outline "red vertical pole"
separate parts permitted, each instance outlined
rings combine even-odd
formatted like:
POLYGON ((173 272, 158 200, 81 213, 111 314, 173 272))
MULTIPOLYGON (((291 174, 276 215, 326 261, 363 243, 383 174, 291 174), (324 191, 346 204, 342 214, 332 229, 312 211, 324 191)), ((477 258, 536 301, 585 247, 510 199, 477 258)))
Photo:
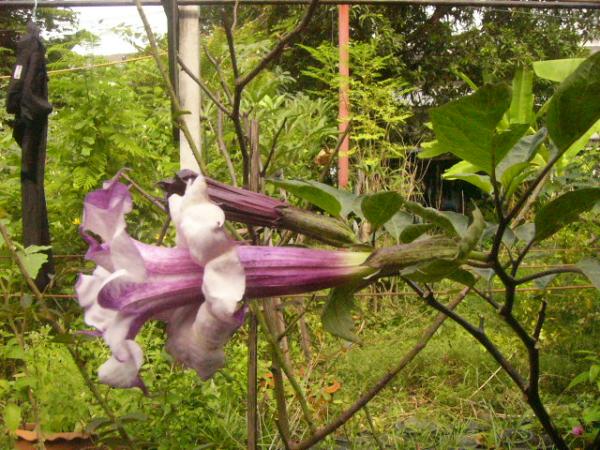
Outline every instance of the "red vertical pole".
MULTIPOLYGON (((339 122, 339 132, 341 136, 345 133, 348 126, 350 104, 349 97, 349 43, 350 39, 349 32, 349 19, 350 5, 339 5, 338 10, 339 57, 340 90, 339 93, 339 112, 338 116, 339 122)), ((340 147, 338 161, 338 187, 343 188, 348 185, 349 175, 349 163, 348 159, 349 141, 349 136, 346 134, 340 147)))

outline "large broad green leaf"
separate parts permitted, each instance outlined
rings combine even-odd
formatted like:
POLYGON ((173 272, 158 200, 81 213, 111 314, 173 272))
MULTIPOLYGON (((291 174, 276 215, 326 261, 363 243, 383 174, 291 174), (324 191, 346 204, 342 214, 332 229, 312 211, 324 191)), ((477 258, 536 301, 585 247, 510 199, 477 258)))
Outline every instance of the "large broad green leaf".
POLYGON ((435 134, 440 146, 448 151, 480 168, 486 172, 491 173, 493 160, 500 161, 512 145, 505 148, 515 137, 518 130, 513 130, 508 135, 501 137, 496 136, 496 129, 504 114, 510 106, 511 100, 511 91, 508 85, 504 84, 482 86, 476 93, 434 109, 430 113, 435 134))
POLYGON ((519 141, 527 131, 529 128, 529 124, 511 124, 510 128, 496 133, 493 138, 492 145, 494 160, 494 168, 506 155, 519 141))
POLYGON ((408 214, 401 211, 398 211, 391 219, 386 222, 384 226, 387 232, 393 236, 396 241, 400 241, 400 236, 404 229, 409 226, 413 224, 414 221, 412 216, 408 214))
POLYGON ((298 180, 282 180, 268 179, 268 181, 280 187, 302 199, 322 209, 333 216, 339 216, 342 210, 342 206, 339 200, 329 192, 327 192, 320 187, 312 184, 311 182, 298 180))
POLYGON ((533 107, 534 99, 532 90, 533 80, 533 74, 530 69, 521 67, 517 71, 512 82, 512 98, 509 110, 509 123, 527 124, 531 123, 534 117, 533 107))
POLYGON ((448 275, 448 278, 463 285, 468 286, 473 286, 477 283, 477 278, 470 272, 466 270, 460 268, 448 275))
POLYGON ((544 127, 534 134, 522 137, 498 164, 496 168, 496 179, 500 181, 506 189, 513 179, 529 166, 529 162, 533 159, 539 147, 547 136, 547 132, 544 127))
POLYGON ((535 218, 535 240, 539 242, 549 237, 570 223, 577 220, 580 214, 593 208, 600 199, 600 188, 586 188, 565 193, 547 204, 538 212, 535 218))
POLYGON ((424 143, 421 146, 422 150, 417 154, 417 158, 422 159, 426 159, 435 157, 443 154, 449 152, 441 146, 437 140, 424 143))
POLYGON ((493 192, 493 188, 490 179, 489 175, 483 175, 476 173, 481 171, 482 169, 467 161, 461 161, 447 169, 442 176, 443 179, 451 180, 459 180, 467 182, 477 187, 485 193, 490 194, 493 192))
POLYGON ((354 298, 354 293, 356 289, 356 285, 351 285, 332 289, 324 308, 321 317, 324 329, 334 335, 350 341, 359 342, 359 339, 354 332, 354 324, 351 313, 355 305, 354 298))
POLYGON ((574 58, 572 59, 568 59, 550 60, 534 62, 533 67, 535 74, 540 78, 546 79, 551 81, 560 82, 564 81, 568 76, 572 74, 585 59, 586 58, 574 58))
POLYGON ((315 181, 308 181, 309 184, 331 195, 339 202, 341 206, 341 210, 340 212, 342 217, 347 217, 353 210, 354 203, 357 197, 356 195, 351 192, 338 189, 332 186, 322 183, 315 181))
POLYGON ((48 255, 42 252, 49 250, 52 246, 39 246, 33 245, 18 251, 24 266, 29 276, 34 280, 37 276, 39 271, 43 265, 48 259, 48 255))
POLYGON ((551 138, 558 148, 559 152, 564 152, 587 132, 600 118, 600 69, 600 53, 596 53, 582 62, 576 70, 561 83, 556 92, 551 98, 546 119, 547 127, 551 138))
POLYGON ((583 259, 577 263, 577 266, 595 287, 600 291, 600 262, 599 260, 589 257, 583 259))
POLYGON ((399 209, 403 202, 401 196, 395 192, 380 192, 364 197, 361 204, 362 211, 365 217, 372 225, 376 229, 377 229, 393 217, 399 209))
POLYGON ((573 160, 586 146, 590 140, 593 135, 600 132, 600 119, 586 132, 569 147, 561 158, 557 163, 557 169, 559 173, 569 164, 573 161, 573 160))

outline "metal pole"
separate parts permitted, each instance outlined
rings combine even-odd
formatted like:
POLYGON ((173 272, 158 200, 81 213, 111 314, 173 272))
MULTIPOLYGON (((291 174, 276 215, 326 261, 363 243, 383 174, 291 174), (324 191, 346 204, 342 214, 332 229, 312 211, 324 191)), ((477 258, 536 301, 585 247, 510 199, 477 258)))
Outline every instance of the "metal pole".
POLYGON ((339 188, 344 188, 348 185, 349 175, 349 162, 348 158, 349 142, 349 137, 346 131, 348 125, 350 104, 349 97, 349 19, 350 5, 347 4, 338 6, 338 23, 339 45, 339 73, 340 77, 339 100, 339 113, 338 117, 339 123, 339 132, 343 139, 339 149, 338 164, 338 184, 339 188))
MULTIPOLYGON (((178 51, 182 61, 199 80, 200 77, 200 48, 199 6, 184 6, 179 8, 179 40, 178 51)), ((200 107, 201 97, 199 85, 184 71, 179 70, 179 99, 181 108, 190 113, 183 116, 197 148, 202 154, 200 124, 200 107)), ((180 132, 180 169, 190 169, 200 173, 199 166, 190 146, 182 132, 180 132)))
MULTIPOLYGON (((394 5, 435 6, 440 5, 462 7, 507 7, 537 9, 600 9, 600 0, 594 0, 581 1, 577 0, 560 0, 556 1, 542 0, 320 0, 321 5, 338 5, 342 4, 359 5, 394 5)), ((178 0, 179 5, 211 5, 215 6, 228 4, 251 5, 284 5, 309 4, 311 0, 178 0)), ((75 7, 98 6, 131 6, 131 1, 127 0, 38 0, 38 7, 75 7)), ((0 8, 34 8, 34 0, 1 0, 0 8)), ((140 2, 145 6, 161 6, 161 0, 144 0, 140 2)))

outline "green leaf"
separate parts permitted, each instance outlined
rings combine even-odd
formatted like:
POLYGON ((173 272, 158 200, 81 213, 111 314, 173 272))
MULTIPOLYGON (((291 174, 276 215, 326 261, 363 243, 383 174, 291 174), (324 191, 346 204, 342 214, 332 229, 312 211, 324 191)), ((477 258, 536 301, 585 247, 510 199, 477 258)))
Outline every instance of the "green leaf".
POLYGON ((18 251, 21 257, 24 266, 29 276, 34 280, 37 276, 39 271, 44 263, 46 263, 48 259, 47 255, 43 253, 27 253, 27 249, 24 251, 18 251))
POLYGON ((593 407, 589 407, 585 408, 582 414, 583 419, 586 424, 591 424, 595 422, 599 422, 600 420, 600 408, 599 408, 595 406, 591 406, 593 407))
POLYGON ((600 262, 596 259, 591 257, 587 257, 578 262, 577 266, 594 286, 600 291, 600 262))
POLYGON ((525 243, 529 243, 535 236, 535 223, 524 223, 513 230, 517 238, 525 243))
POLYGON ((490 180, 490 177, 486 175, 481 175, 473 173, 465 173, 463 174, 456 174, 448 176, 443 176, 444 179, 451 180, 459 180, 464 181, 475 186, 490 196, 493 191, 493 187, 490 180))
POLYGON ((495 143, 505 145, 506 137, 501 139, 496 138, 496 127, 511 104, 511 90, 506 84, 485 85, 475 93, 431 110, 430 115, 436 137, 441 147, 466 161, 470 162, 488 173, 492 171, 493 152, 497 161, 501 160, 504 155, 509 148, 494 147, 495 143))
POLYGON ((566 389, 570 389, 580 384, 585 383, 589 381, 589 373, 586 369, 586 371, 579 374, 570 382, 566 389))
MULTIPOLYGON (((453 260, 440 259, 432 262, 409 267, 401 271, 402 275, 414 281, 421 282, 432 282, 439 281, 445 278, 451 278, 459 269, 460 262, 453 260)), ((464 274, 457 274, 458 279, 464 279, 464 274)))
POLYGON ((469 222, 466 217, 460 214, 448 212, 442 212, 430 207, 424 207, 417 202, 404 201, 404 208, 425 220, 439 227, 452 235, 456 234, 460 236, 465 229, 465 221, 469 222), (461 216, 465 219, 462 219, 458 216, 461 216))
POLYGON ((421 236, 434 228, 434 224, 415 224, 407 226, 401 233, 400 236, 400 241, 403 243, 408 243, 412 242, 421 236))
POLYGON ((385 223, 384 227, 389 234, 397 241, 399 241, 401 233, 403 232, 405 228, 413 224, 413 217, 408 214, 401 211, 398 211, 392 218, 385 223))
POLYGON ((600 373, 600 365, 595 364, 591 366, 589 370, 589 378, 590 382, 594 382, 598 377, 598 376, 600 373))
POLYGON ((355 305, 354 298, 354 293, 356 289, 356 285, 350 285, 331 289, 329 297, 322 312, 321 319, 325 330, 334 335, 353 342, 361 342, 354 332, 354 324, 351 313, 355 305))
POLYGON ((13 403, 7 403, 4 408, 3 418, 5 426, 10 432, 14 433, 18 428, 21 422, 21 408, 17 405, 13 403))
POLYGON ((533 63, 533 68, 535 73, 539 78, 546 79, 551 81, 560 82, 564 81, 567 77, 573 73, 586 58, 574 58, 572 59, 565 59, 538 61, 533 63))
POLYGON ((547 204, 536 214, 535 221, 536 232, 535 233, 535 240, 539 242, 551 236, 565 226, 578 219, 580 214, 593 208, 600 199, 600 188, 586 188, 565 193, 547 204))
POLYGON ((468 286, 473 286, 477 283, 477 278, 470 272, 466 270, 460 268, 448 275, 448 278, 463 285, 468 286))
POLYGON ((546 289, 552 282, 557 276, 557 274, 551 274, 535 279, 534 283, 541 289, 546 289))
POLYGON ((440 143, 436 140, 424 143, 421 146, 422 150, 417 153, 417 158, 422 159, 426 159, 435 157, 443 154, 448 152, 439 144, 440 143))
POLYGON ((485 219, 479 209, 475 208, 472 213, 473 219, 472 223, 468 227, 458 245, 459 249, 457 257, 458 260, 462 260, 467 257, 472 250, 476 247, 485 229, 486 225, 485 219))
POLYGON ((580 64, 576 70, 561 83, 556 92, 552 97, 549 104, 546 120, 548 130, 552 140, 561 152, 565 151, 592 127, 600 118, 600 101, 596 100, 600 98, 600 53, 595 53, 580 64))
POLYGON ((309 184, 334 197, 339 203, 341 207, 340 213, 342 217, 347 217, 353 210, 355 200, 356 202, 357 195, 353 194, 352 192, 341 190, 329 185, 315 181, 308 181, 309 184))
POLYGON ((516 72, 512 82, 512 98, 509 110, 509 122, 512 123, 527 124, 531 123, 534 117, 533 110, 534 99, 532 90, 533 80, 533 73, 530 69, 521 67, 516 72))
POLYGON ((511 124, 509 129, 499 132, 493 137, 492 144, 492 151, 494 154, 495 167, 506 155, 519 141, 527 131, 529 128, 529 124, 511 124))
POLYGON ((513 147, 499 163, 496 168, 496 179, 501 181, 502 185, 507 187, 513 179, 522 172, 525 168, 529 167, 529 163, 535 155, 539 147, 543 142, 547 135, 546 129, 542 128, 535 134, 522 137, 513 147))
POLYGON ((467 182, 477 187, 485 193, 490 194, 494 191, 489 176, 476 173, 482 170, 480 168, 466 161, 461 161, 446 170, 442 176, 442 178, 449 180, 459 180, 467 182))
POLYGON ((330 193, 325 191, 318 186, 316 186, 309 182, 300 180, 282 180, 268 179, 268 181, 275 185, 280 187, 302 199, 320 208, 329 214, 336 217, 340 215, 342 208, 341 203, 330 193))
POLYGON ((464 72, 457 70, 459 69, 451 69, 452 73, 459 77, 462 80, 474 91, 478 91, 478 87, 464 72))
POLYGON ((362 211, 365 217, 372 225, 376 230, 394 216, 404 201, 397 192, 380 192, 364 197, 361 204, 362 211))
POLYGON ((570 163, 572 162, 573 158, 579 154, 586 146, 594 134, 600 133, 600 120, 599 120, 567 149, 557 164, 557 169, 559 172, 570 163))

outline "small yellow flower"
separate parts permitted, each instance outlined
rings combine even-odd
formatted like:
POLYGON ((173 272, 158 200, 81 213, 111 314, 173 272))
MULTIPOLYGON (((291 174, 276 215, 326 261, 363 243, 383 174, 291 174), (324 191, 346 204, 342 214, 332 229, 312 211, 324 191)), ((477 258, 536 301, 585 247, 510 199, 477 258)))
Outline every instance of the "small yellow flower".
POLYGON ((74 219, 73 218, 72 224, 76 225, 80 225, 81 221, 79 217, 78 217, 74 219))

